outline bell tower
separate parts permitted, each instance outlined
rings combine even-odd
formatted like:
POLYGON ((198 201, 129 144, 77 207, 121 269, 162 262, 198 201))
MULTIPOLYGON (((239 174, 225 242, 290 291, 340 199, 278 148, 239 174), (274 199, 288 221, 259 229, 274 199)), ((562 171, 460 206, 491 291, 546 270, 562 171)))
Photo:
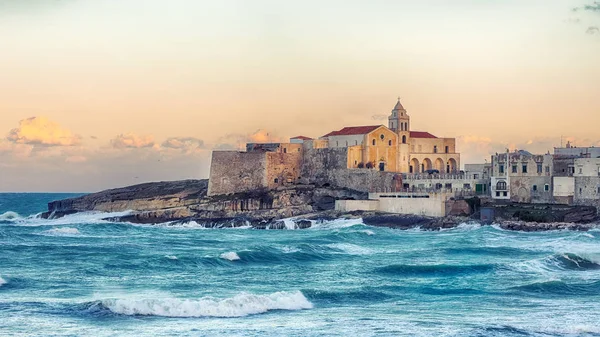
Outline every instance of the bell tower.
MULTIPOLYGON (((388 118, 388 127, 392 130, 399 134, 400 138, 404 135, 408 138, 410 130, 410 118, 400 101, 399 97, 395 106, 391 112, 391 114, 388 118)), ((407 138, 405 143, 409 142, 407 138)), ((400 139, 400 143, 402 143, 402 139, 400 139)))
POLYGON ((389 128, 395 132, 398 136, 398 150, 397 154, 398 160, 398 167, 400 172, 409 173, 410 149, 410 118, 406 110, 401 103, 399 98, 389 117, 389 128))

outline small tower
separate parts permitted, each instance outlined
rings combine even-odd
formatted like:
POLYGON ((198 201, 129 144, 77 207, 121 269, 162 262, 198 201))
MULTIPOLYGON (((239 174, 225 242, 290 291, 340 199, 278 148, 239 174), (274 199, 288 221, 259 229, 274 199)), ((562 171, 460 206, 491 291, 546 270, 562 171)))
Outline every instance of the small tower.
POLYGON ((399 97, 398 100, 388 119, 389 121, 389 128, 394 131, 399 135, 399 143, 404 144, 408 143, 408 139, 410 134, 410 118, 407 113, 407 112, 402 105, 399 97))

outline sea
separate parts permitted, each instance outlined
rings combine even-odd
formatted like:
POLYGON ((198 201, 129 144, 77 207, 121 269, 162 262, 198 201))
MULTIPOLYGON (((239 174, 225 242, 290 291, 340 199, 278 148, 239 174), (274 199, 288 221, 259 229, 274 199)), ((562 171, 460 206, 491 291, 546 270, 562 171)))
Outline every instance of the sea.
POLYGON ((46 210, 46 202, 76 195, 72 194, 0 194, 0 336, 444 336, 600 336, 600 231, 553 231, 533 233, 505 231, 495 226, 466 223, 456 228, 441 231, 401 230, 365 226, 360 219, 315 222, 310 229, 262 230, 239 228, 206 229, 199 223, 144 225, 104 221, 103 213, 81 213, 54 220, 40 219, 37 214, 46 210))

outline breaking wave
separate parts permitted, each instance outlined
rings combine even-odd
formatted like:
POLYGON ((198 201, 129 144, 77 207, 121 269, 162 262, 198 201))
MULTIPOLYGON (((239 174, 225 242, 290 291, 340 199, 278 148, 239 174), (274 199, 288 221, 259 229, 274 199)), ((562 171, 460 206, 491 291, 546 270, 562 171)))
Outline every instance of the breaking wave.
POLYGON ((552 263, 562 269, 569 270, 583 271, 586 270, 600 270, 600 264, 590 259, 582 257, 578 255, 570 253, 565 254, 555 255, 551 258, 552 263))
POLYGON ((6 280, 4 280, 0 275, 0 287, 8 283, 6 280))
POLYGON ((239 255, 235 252, 225 252, 227 253, 222 253, 220 256, 220 258, 225 259, 231 261, 233 261, 240 260, 240 259, 239 255))
POLYGON ((0 222, 1 220, 8 221, 13 221, 18 220, 23 218, 17 213, 12 211, 8 211, 0 215, 0 222))
POLYGON ((249 293, 241 293, 233 297, 224 299, 218 299, 207 297, 195 300, 174 298, 154 299, 107 299, 93 302, 88 304, 88 311, 95 311, 108 310, 112 313, 131 316, 190 317, 240 317, 264 313, 274 310, 296 310, 313 309, 313 304, 299 291, 293 292, 278 292, 266 295, 257 295, 249 293))
POLYGON ((59 228, 54 228, 47 230, 43 232, 44 235, 55 236, 76 236, 81 234, 77 228, 67 227, 63 227, 59 228))

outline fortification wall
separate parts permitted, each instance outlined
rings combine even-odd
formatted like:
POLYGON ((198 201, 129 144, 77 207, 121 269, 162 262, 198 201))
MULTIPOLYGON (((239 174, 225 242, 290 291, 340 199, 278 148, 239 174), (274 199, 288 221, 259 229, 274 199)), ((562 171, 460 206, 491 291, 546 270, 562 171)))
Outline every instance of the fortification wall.
POLYGON ((208 188, 208 196, 244 192, 267 187, 267 153, 263 152, 213 151, 208 188))
POLYGON ((268 188, 271 189, 286 185, 297 184, 301 178, 302 172, 302 165, 303 153, 296 151, 297 152, 284 153, 270 152, 266 154, 266 180, 268 188))

